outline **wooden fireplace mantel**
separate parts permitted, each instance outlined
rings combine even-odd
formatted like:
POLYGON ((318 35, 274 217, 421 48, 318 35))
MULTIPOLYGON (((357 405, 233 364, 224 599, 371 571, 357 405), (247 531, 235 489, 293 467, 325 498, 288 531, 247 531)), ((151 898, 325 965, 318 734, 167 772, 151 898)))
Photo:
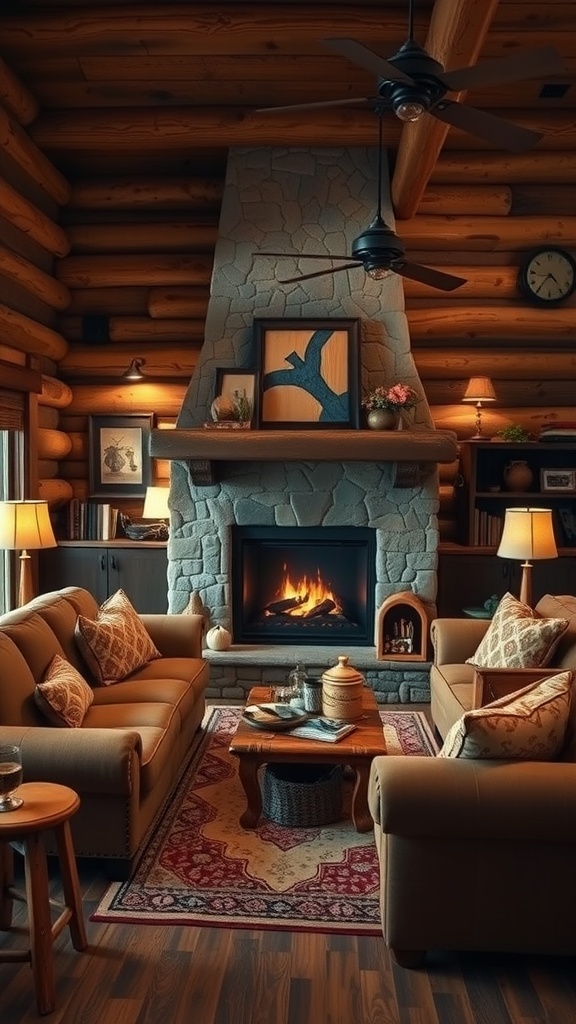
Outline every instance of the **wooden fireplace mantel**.
POLYGON ((288 461, 389 462, 396 464, 394 485, 406 487, 417 486, 432 463, 453 462, 457 457, 457 436, 454 432, 431 429, 386 431, 317 429, 289 430, 177 428, 173 429, 156 429, 151 432, 150 453, 152 457, 187 461, 192 481, 197 486, 207 486, 216 483, 216 464, 231 461, 256 462, 261 461, 284 462, 288 461))

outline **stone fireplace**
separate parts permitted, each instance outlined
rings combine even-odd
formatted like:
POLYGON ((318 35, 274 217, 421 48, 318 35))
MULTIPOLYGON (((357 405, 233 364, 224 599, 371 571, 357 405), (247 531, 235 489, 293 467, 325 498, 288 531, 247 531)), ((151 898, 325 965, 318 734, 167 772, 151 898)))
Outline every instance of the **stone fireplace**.
MULTIPOLYGON (((245 623, 239 633, 237 612, 232 614, 234 585, 231 577, 238 528, 301 532, 306 543, 308 530, 362 530, 372 535, 364 636, 357 649, 349 636, 345 646, 360 666, 372 669, 380 700, 426 700, 427 682, 423 669, 412 666, 406 671, 376 664, 373 650, 374 612, 388 596, 405 590, 416 594, 433 613, 436 594, 438 484, 437 461, 451 461, 456 455, 455 441, 444 436, 430 452, 430 441, 436 434, 411 354, 400 277, 373 282, 361 268, 283 286, 276 278, 319 270, 319 261, 306 261, 304 253, 349 253, 352 240, 370 223, 376 207, 376 149, 243 149, 230 151, 203 348, 174 431, 153 431, 151 454, 172 459, 170 502, 169 581, 170 611, 178 613, 187 606, 191 592, 198 592, 213 621, 234 631, 235 663, 287 665, 280 638, 258 634, 254 644, 247 646, 245 623), (365 430, 338 432, 285 431, 274 445, 274 431, 203 431, 215 393, 216 368, 254 368, 253 327, 255 318, 351 318, 360 320, 359 372, 362 391, 382 383, 405 381, 421 396, 404 431, 386 441, 365 430), (303 253, 302 259, 253 257, 254 249, 303 253), (408 463, 417 473, 402 474, 408 463)), ((342 650, 323 641, 308 650, 308 660, 330 665, 342 650)), ((389 223, 394 221, 385 195, 382 210, 389 223)), ((228 652, 213 658, 216 665, 233 656, 228 652)), ((221 688, 223 696, 232 689, 230 676, 221 688)))

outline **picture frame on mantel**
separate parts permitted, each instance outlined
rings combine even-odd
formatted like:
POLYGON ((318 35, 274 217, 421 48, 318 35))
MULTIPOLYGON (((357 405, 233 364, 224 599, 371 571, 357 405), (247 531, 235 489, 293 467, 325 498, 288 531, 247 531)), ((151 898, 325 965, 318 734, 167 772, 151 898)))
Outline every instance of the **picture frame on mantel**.
POLYGON ((119 498, 144 497, 152 475, 149 447, 150 433, 154 425, 154 414, 144 415, 129 414, 122 416, 90 416, 88 425, 89 459, 89 495, 94 498, 119 498))
POLYGON ((357 429, 359 424, 358 375, 360 323, 358 319, 303 319, 255 319, 254 324, 255 362, 259 368, 258 426, 265 429, 357 429))
POLYGON ((224 398, 236 403, 239 395, 244 397, 250 408, 250 414, 246 421, 249 426, 255 422, 257 406, 257 386, 258 372, 252 369, 247 369, 216 367, 215 399, 224 398))

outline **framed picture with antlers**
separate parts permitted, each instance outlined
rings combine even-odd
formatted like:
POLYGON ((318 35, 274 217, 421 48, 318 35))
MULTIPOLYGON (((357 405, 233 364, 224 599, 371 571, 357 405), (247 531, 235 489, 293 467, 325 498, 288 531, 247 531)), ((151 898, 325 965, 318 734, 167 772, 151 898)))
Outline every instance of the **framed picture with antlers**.
POLYGON ((316 428, 332 429, 343 428, 357 428, 359 424, 358 381, 359 321, 354 319, 289 319, 267 320, 254 321, 256 357, 255 361, 259 367, 259 426, 263 428, 305 429, 316 428))

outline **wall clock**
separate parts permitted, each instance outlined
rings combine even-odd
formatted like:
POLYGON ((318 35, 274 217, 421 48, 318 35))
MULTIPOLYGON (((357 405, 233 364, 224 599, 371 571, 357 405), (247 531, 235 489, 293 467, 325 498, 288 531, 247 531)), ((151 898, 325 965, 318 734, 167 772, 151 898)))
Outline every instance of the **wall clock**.
POLYGON ((544 247, 532 253, 520 269, 519 276, 519 286, 523 292, 533 303, 544 306, 558 303, 568 298, 576 290, 576 261, 568 251, 557 247, 544 247))

